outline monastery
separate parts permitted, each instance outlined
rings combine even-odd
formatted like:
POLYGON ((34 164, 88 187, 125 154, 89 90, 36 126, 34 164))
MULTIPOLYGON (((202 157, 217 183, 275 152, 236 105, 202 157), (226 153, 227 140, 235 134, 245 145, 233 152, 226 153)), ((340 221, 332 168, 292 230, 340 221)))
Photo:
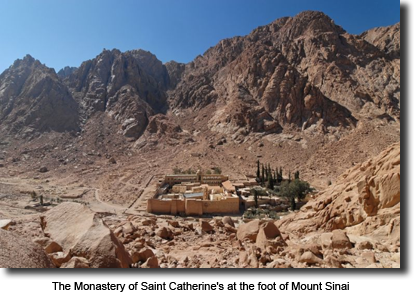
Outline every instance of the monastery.
POLYGON ((204 214, 236 214, 240 213, 240 207, 241 203, 240 198, 237 194, 237 188, 256 185, 255 179, 250 179, 244 182, 239 182, 233 183, 229 180, 229 176, 218 174, 203 174, 199 171, 195 174, 182 174, 166 175, 160 186, 157 190, 152 199, 147 200, 147 212, 152 213, 169 214, 174 215, 181 214, 189 216, 200 216, 204 214))

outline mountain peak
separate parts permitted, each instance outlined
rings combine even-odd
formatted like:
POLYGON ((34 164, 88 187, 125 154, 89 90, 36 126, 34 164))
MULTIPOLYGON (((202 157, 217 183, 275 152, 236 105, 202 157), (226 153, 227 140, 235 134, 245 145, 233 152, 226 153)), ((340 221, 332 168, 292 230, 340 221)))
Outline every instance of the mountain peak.
POLYGON ((289 23, 293 33, 292 37, 297 37, 301 35, 308 34, 325 33, 330 32, 334 32, 340 34, 345 33, 345 30, 341 27, 335 24, 335 23, 329 16, 322 12, 318 11, 305 11, 300 13, 293 17, 289 23))

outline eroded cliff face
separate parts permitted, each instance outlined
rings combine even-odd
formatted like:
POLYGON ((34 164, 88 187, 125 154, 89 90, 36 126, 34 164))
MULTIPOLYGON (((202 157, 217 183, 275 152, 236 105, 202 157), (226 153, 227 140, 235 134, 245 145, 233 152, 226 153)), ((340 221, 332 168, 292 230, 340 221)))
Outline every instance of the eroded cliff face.
POLYGON ((105 50, 94 59, 85 62, 71 75, 66 80, 67 85, 82 108, 82 120, 87 121, 95 112, 104 112, 111 116, 119 123, 121 132, 127 137, 137 139, 141 136, 147 126, 149 117, 155 114, 164 112, 166 108, 166 97, 164 91, 168 84, 168 75, 164 65, 148 52, 140 51, 134 51, 123 53, 117 50, 109 51, 105 50))
POLYGON ((37 60, 28 55, 21 60, 18 60, 8 69, 0 75, 0 131, 3 133, 12 134, 18 136, 31 135, 34 133, 53 131, 61 132, 68 131, 77 131, 79 128, 79 109, 78 105, 66 87, 58 77, 54 70, 43 65, 37 60))

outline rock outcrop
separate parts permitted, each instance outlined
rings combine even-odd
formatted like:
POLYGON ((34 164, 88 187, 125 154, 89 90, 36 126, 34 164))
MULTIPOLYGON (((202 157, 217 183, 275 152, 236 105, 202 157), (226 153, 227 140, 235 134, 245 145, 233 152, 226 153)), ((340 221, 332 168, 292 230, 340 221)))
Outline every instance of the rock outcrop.
POLYGON ((64 78, 68 77, 77 70, 77 67, 71 67, 67 66, 63 68, 57 72, 57 75, 62 79, 66 79, 64 78))
POLYGON ((40 246, 11 232, 0 229, 0 268, 53 268, 55 267, 50 259, 40 246))
POLYGON ((387 27, 380 27, 369 30, 360 35, 368 42, 374 45, 382 51, 389 55, 393 58, 398 59, 400 58, 400 23, 387 27))
MULTIPOLYGON (((49 211, 42 218, 42 224, 45 235, 57 243, 63 248, 63 252, 71 252, 72 257, 81 257, 87 260, 90 268, 128 268, 132 262, 129 254, 113 233, 103 222, 99 217, 85 206, 77 203, 68 203, 63 203, 49 211)), ((71 266, 78 262, 74 262, 71 266)))
POLYGON ((400 245, 400 144, 398 143, 389 147, 376 157, 355 166, 340 176, 334 184, 304 205, 299 212, 282 218, 277 224, 281 232, 302 237, 306 234, 316 232, 333 232, 327 239, 324 245, 331 246, 335 245, 350 248, 347 236, 337 230, 345 230, 348 235, 371 237, 377 242, 392 245, 400 245))

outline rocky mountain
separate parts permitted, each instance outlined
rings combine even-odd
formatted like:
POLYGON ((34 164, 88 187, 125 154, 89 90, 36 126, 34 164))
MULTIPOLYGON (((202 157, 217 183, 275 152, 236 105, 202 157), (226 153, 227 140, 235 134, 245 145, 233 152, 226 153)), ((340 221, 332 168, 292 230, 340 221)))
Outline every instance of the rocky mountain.
POLYGON ((67 66, 58 71, 57 75, 62 79, 64 79, 69 76, 78 69, 76 68, 78 67, 71 67, 67 66))
POLYGON ((134 51, 123 53, 117 50, 105 50, 94 59, 85 62, 71 75, 65 81, 74 97, 81 107, 81 118, 85 123, 95 112, 105 112, 118 122, 124 135, 136 139, 142 134, 147 126, 150 116, 165 112, 166 106, 166 97, 164 91, 168 83, 167 71, 160 61, 156 60, 154 56, 147 52, 141 51, 134 51))
MULTIPOLYGON (((174 115, 183 112, 193 113, 195 118, 199 109, 210 108, 208 128, 215 133, 230 134, 232 138, 243 140, 248 133, 280 133, 287 128, 325 134, 333 134, 354 129, 359 121, 376 118, 399 122, 400 106, 400 25, 369 30, 358 36, 349 34, 326 15, 320 12, 306 11, 294 17, 281 18, 268 25, 256 29, 247 36, 225 39, 188 64, 181 64, 174 61, 164 64, 148 51, 134 50, 123 53, 117 50, 105 50, 95 58, 84 62, 79 68, 65 67, 56 74, 29 57, 17 62, 1 75, 2 93, 2 109, 0 121, 14 123, 14 132, 26 127, 39 126, 38 130, 50 130, 63 131, 77 128, 76 122, 85 123, 97 112, 110 115, 114 120, 120 133, 134 140, 144 134, 151 116, 172 111, 174 115), (49 78, 50 85, 44 86, 35 81, 29 80, 25 87, 42 88, 42 97, 61 97, 66 106, 55 106, 41 115, 21 116, 32 102, 43 100, 36 91, 31 93, 21 88, 28 78, 43 77, 49 78), (43 119, 45 114, 52 114, 60 121, 43 119), (62 115, 61 109, 68 109, 71 119, 62 115)), ((46 79, 39 79, 42 84, 46 79)))
POLYGON ((79 112, 78 105, 67 88, 59 78, 53 69, 47 67, 28 55, 21 60, 16 60, 14 64, 0 75, 0 131, 4 133, 11 133, 15 135, 29 135, 35 132, 40 132, 55 131, 59 132, 68 131, 75 131, 79 129, 79 112))
MULTIPOLYGON (((264 131, 278 132, 279 128, 292 124, 304 130, 310 127, 325 131, 329 128, 353 128, 357 120, 375 117, 385 117, 393 121, 399 119, 400 82, 400 72, 399 61, 382 48, 390 44, 376 42, 376 46, 368 41, 377 40, 381 38, 367 37, 375 34, 350 35, 338 26, 325 14, 318 12, 304 12, 292 18, 283 18, 255 30, 246 37, 237 37, 224 40, 187 65, 182 75, 182 79, 175 89, 169 94, 169 102, 172 108, 188 108, 199 109, 210 104, 216 105, 211 126, 231 126, 231 129, 215 129, 224 132, 244 127, 252 131, 264 131)), ((382 34, 387 37, 386 31, 390 30, 396 33, 400 26, 396 25, 390 28, 384 28, 382 34)))

